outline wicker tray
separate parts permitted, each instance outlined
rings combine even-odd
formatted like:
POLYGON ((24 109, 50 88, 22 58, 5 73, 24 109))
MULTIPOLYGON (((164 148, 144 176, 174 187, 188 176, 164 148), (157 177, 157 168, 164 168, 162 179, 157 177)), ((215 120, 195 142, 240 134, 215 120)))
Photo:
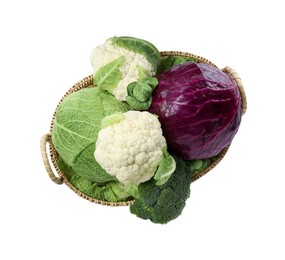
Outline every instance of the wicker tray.
MULTIPOLYGON (((95 203, 104 205, 113 206, 124 206, 131 205, 134 201, 132 200, 120 202, 109 202, 96 199, 85 194, 80 191, 69 182, 65 175, 65 173, 60 170, 57 164, 58 155, 54 147, 52 140, 52 136, 53 126, 56 114, 57 109, 61 102, 70 94, 93 84, 93 76, 91 75, 84 78, 68 90, 61 99, 57 106, 53 115, 50 127, 50 131, 41 138, 41 152, 43 160, 44 165, 48 174, 52 181, 57 184, 61 184, 65 183, 68 187, 81 197, 95 203), (49 153, 48 155, 47 148, 47 144, 49 144, 49 153), (56 175, 54 172, 55 169, 56 175)), ((243 86, 241 80, 235 70, 229 67, 222 68, 222 70, 233 78, 236 84, 240 91, 241 96, 242 108, 242 114, 246 113, 247 106, 246 97, 243 86)), ((202 57, 189 53, 182 52, 176 51, 164 51, 166 52, 161 52, 161 56, 178 56, 194 58, 198 60, 199 62, 207 64, 217 68, 215 64, 208 60, 202 57)), ((226 154, 228 150, 230 145, 228 145, 211 164, 211 165, 204 170, 198 174, 192 176, 192 183, 198 179, 203 176, 211 170, 223 159, 226 154)))

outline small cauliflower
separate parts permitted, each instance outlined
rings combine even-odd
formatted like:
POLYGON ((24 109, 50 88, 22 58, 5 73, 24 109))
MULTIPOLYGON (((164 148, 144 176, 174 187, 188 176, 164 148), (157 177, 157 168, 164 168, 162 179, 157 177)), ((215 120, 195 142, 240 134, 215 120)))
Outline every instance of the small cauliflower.
POLYGON ((151 102, 150 98, 153 90, 158 83, 155 77, 158 66, 160 62, 160 54, 156 47, 150 43, 144 40, 132 37, 112 37, 106 41, 103 45, 97 46, 92 52, 90 58, 90 62, 93 67, 93 76, 94 84, 99 88, 105 90, 114 95, 117 100, 121 101, 125 101, 136 110, 146 109, 150 106, 151 102), (136 87, 140 89, 143 86, 143 96, 136 97, 133 93, 133 85, 130 90, 128 87, 132 83, 142 83, 136 87), (139 106, 134 100, 134 97, 139 102, 139 106), (151 84, 148 86, 149 79, 151 79, 151 84), (141 105, 146 103, 148 105, 141 105))
POLYGON ((145 111, 141 112, 137 111, 129 111, 125 113, 118 112, 106 117, 102 120, 101 129, 98 134, 94 155, 96 160, 107 173, 116 177, 118 181, 125 185, 133 184, 138 185, 146 181, 150 180, 153 176, 158 185, 164 184, 175 170, 175 160, 167 152, 166 145, 166 141, 163 135, 160 123, 157 116, 145 111))

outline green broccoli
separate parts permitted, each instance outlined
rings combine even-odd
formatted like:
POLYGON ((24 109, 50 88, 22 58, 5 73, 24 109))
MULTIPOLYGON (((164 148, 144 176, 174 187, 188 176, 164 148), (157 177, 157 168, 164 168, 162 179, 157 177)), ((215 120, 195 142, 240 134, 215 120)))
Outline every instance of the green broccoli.
POLYGON ((165 224, 172 220, 176 219, 182 212, 186 204, 186 201, 190 195, 191 174, 187 172, 185 162, 181 159, 176 156, 173 156, 176 162, 176 169, 175 171, 166 183, 160 186, 156 185, 154 178, 146 182, 140 184, 138 188, 138 196, 135 201, 130 207, 130 212, 134 214, 138 217, 144 219, 150 219, 154 223, 165 224))

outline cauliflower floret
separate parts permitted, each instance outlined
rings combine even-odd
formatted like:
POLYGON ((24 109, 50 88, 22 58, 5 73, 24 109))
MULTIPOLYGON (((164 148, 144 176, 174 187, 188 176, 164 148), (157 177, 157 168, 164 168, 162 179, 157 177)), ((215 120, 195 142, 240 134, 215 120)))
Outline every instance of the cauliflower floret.
POLYGON ((121 79, 118 84, 113 90, 112 94, 120 101, 125 101, 128 94, 127 91, 127 87, 130 83, 139 81, 139 75, 138 66, 144 70, 149 72, 149 76, 155 76, 155 71, 154 66, 150 63, 144 55, 139 54, 118 46, 112 44, 110 39, 102 45, 96 47, 92 52, 90 58, 90 62, 93 67, 93 72, 96 76, 96 72, 102 67, 116 59, 117 59, 123 56, 125 60, 123 64, 119 69, 121 73, 121 79))
POLYGON ((161 125, 156 116, 148 112, 130 111, 123 114, 124 118, 119 122, 102 129, 99 132, 94 155, 96 160, 107 173, 116 177, 118 181, 126 185, 131 184, 137 185, 150 179, 154 174, 159 164, 163 157, 163 150, 166 146, 166 141, 162 133, 161 125))

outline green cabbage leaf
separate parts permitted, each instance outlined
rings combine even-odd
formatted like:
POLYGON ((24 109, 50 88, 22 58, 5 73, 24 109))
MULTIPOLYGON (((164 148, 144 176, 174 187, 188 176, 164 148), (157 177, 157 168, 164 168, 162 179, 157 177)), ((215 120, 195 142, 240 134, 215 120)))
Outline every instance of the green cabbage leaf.
POLYGON ((101 129, 101 121, 104 117, 117 112, 125 112, 129 110, 129 107, 126 103, 117 101, 114 96, 106 92, 93 87, 89 87, 73 93, 66 97, 61 103, 57 109, 52 132, 52 141, 56 150, 65 162, 77 172, 77 174, 91 181, 95 181, 99 183, 114 180, 114 177, 105 172, 96 161, 94 157, 95 144, 97 140, 98 133, 101 129))
POLYGON ((112 44, 126 49, 131 51, 135 53, 138 53, 145 56, 148 61, 152 64, 156 72, 158 65, 159 67, 161 56, 160 58, 160 53, 156 47, 151 43, 145 40, 132 37, 124 36, 120 37, 114 37, 110 39, 112 44))
POLYGON ((116 88, 122 78, 122 74, 120 70, 120 67, 124 64, 125 60, 124 56, 122 56, 108 63, 104 66, 100 67, 94 76, 93 81, 96 86, 101 89, 103 89, 107 91, 112 94, 114 89, 116 88))

